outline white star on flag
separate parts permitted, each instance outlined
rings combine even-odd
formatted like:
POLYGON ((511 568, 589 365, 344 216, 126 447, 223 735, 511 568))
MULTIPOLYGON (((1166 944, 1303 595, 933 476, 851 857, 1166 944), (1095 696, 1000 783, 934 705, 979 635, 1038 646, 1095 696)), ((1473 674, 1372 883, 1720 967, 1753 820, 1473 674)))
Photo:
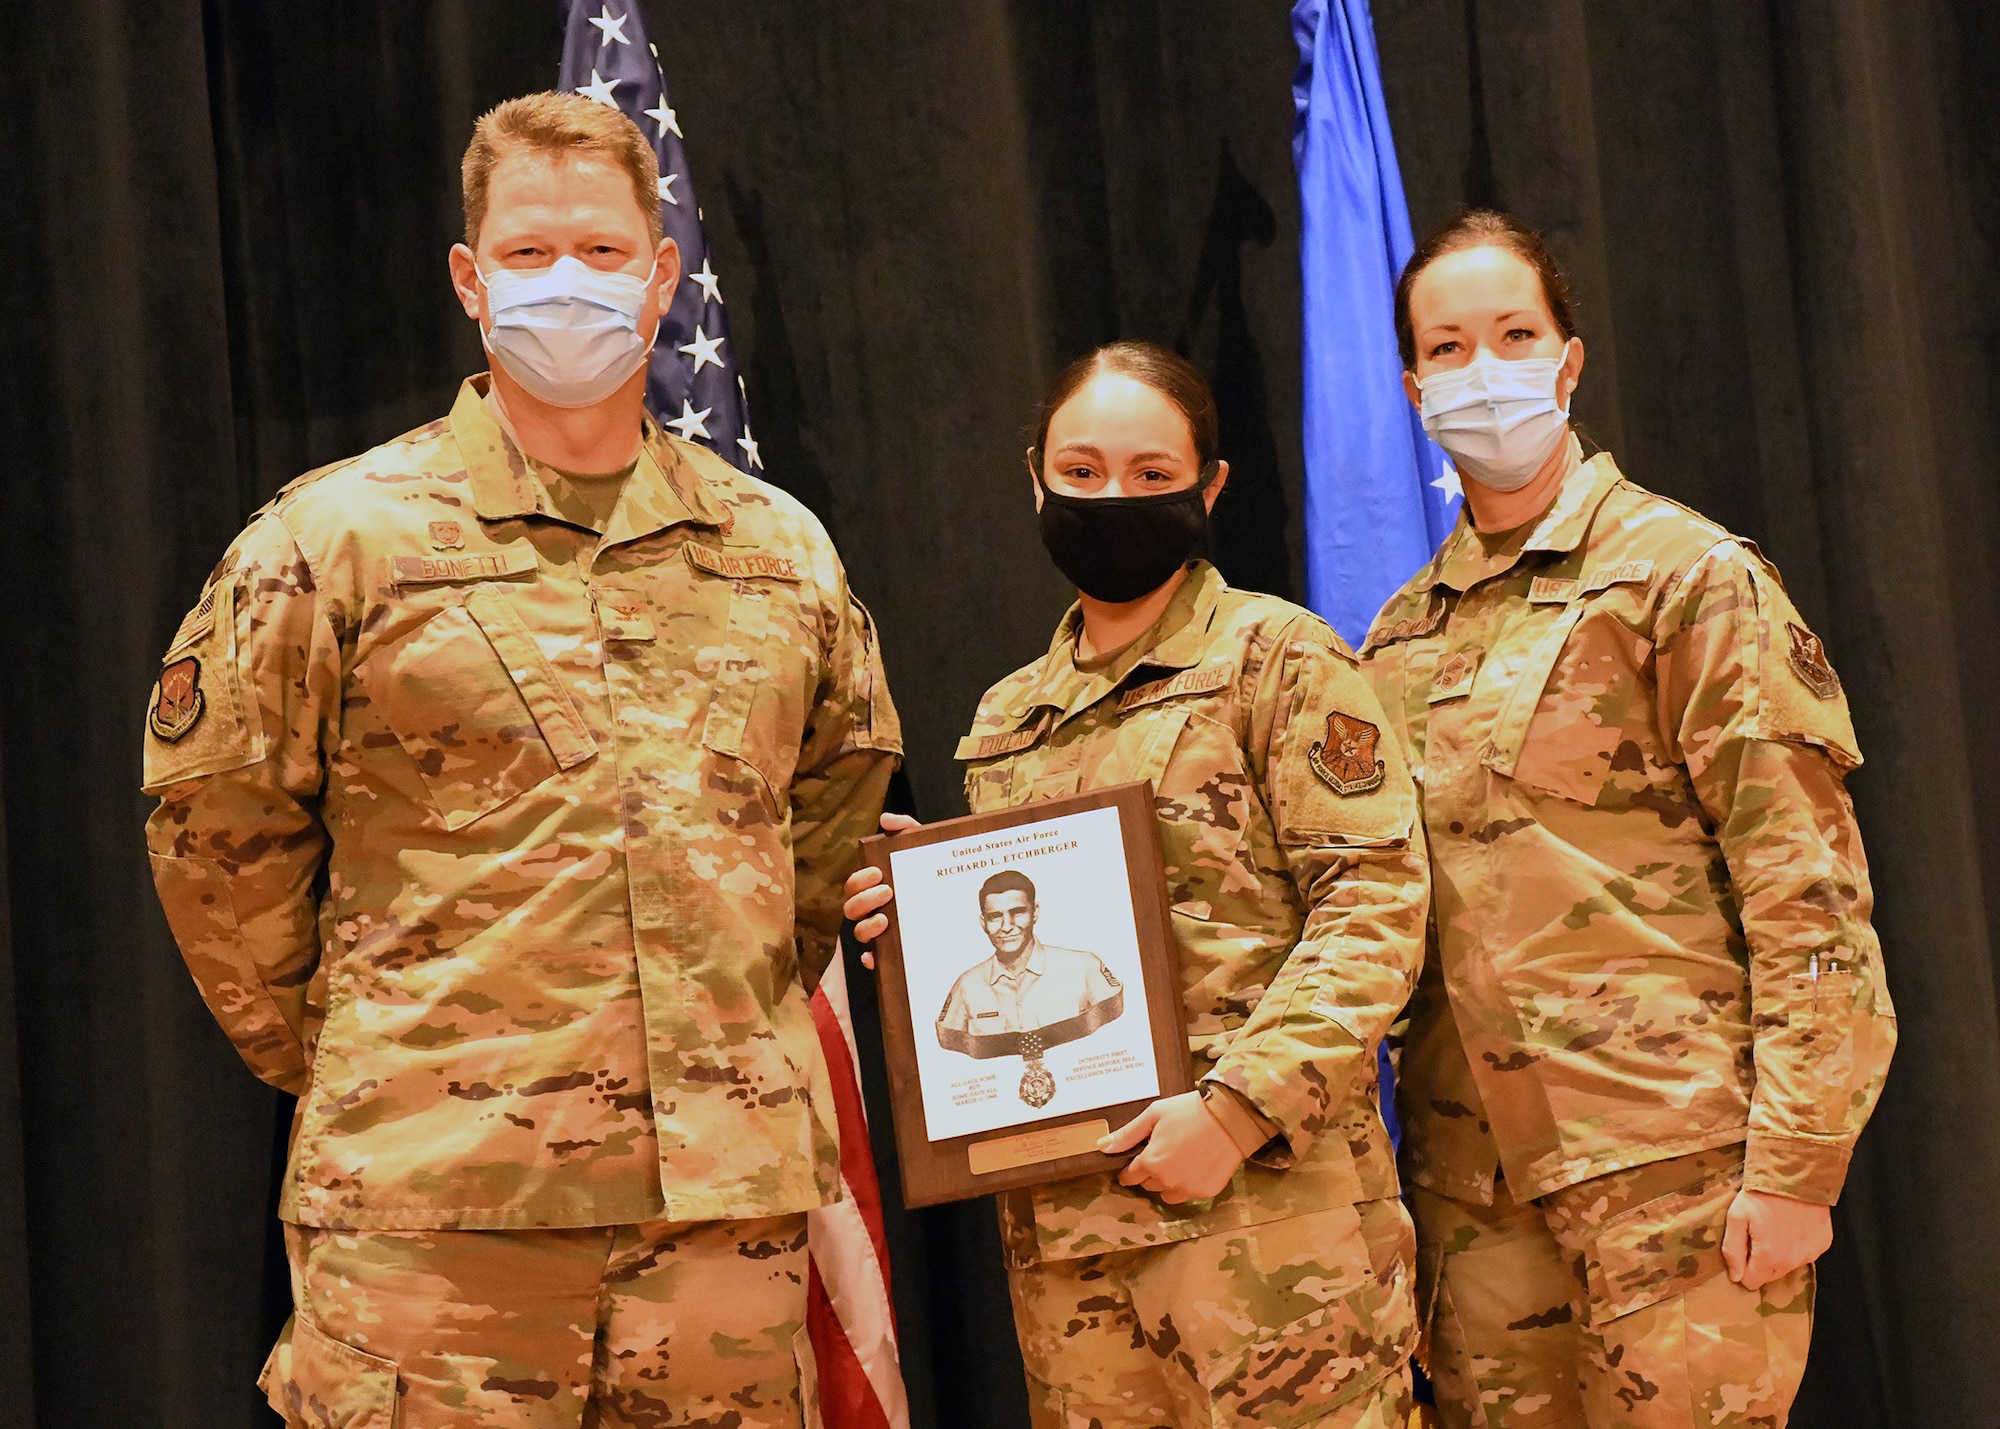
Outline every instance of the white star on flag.
POLYGON ((712 412, 713 408, 705 408, 697 412, 692 409, 691 402, 684 399, 681 417, 667 421, 663 425, 674 429, 683 441, 709 438, 710 434, 704 421, 712 412))
POLYGON ((664 92, 656 107, 642 111, 648 117, 655 118, 659 127, 658 138, 664 138, 665 134, 671 130, 677 137, 685 138, 678 124, 676 111, 669 107, 664 92))
POLYGON ((607 80, 601 77, 593 66, 590 84, 579 87, 577 92, 611 108, 618 108, 613 93, 619 81, 614 79, 607 80))
POLYGON ((622 14, 614 19, 607 5, 601 8, 601 18, 588 17, 588 23, 598 28, 602 32, 601 46, 607 45, 614 40, 621 44, 629 45, 629 40, 622 31, 628 17, 622 14))
POLYGON ((658 185, 659 193, 661 201, 678 206, 679 201, 672 191, 672 185, 681 177, 675 173, 661 176, 658 185))
POLYGON ((724 340, 721 336, 713 338, 707 337, 702 326, 698 324, 691 342, 676 349, 692 356, 694 360, 693 372, 698 374, 704 365, 722 366, 719 350, 724 340))
POLYGON ((705 302, 711 301, 721 305, 722 301, 719 291, 719 278, 712 272, 708 258, 704 255, 701 271, 687 275, 690 280, 703 290, 705 302))
POLYGON ((1459 475, 1452 463, 1447 460, 1443 465, 1440 477, 1429 484, 1435 489, 1439 489, 1452 499, 1463 499, 1463 489, 1459 475))
POLYGON ((763 467, 758 444, 755 440, 746 421, 744 436, 737 438, 737 445, 744 451, 752 469, 760 471, 763 467))

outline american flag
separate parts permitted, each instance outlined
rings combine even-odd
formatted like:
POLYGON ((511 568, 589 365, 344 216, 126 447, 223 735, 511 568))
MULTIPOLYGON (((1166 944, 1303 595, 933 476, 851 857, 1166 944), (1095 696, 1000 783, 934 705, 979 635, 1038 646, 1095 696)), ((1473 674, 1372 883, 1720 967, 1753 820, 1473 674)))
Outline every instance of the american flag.
POLYGON ((748 423, 746 392, 737 370, 719 279, 712 269, 699 204, 685 159, 681 123, 670 102, 656 47, 648 42, 636 0, 570 0, 558 86, 622 110, 652 142, 660 165, 659 197, 664 233, 678 245, 683 274, 652 351, 646 402, 659 421, 685 440, 701 442, 750 474, 762 469, 761 455, 748 423))
MULTIPOLYGON (((719 279, 712 270, 701 215, 684 155, 682 127, 670 103, 656 48, 648 42, 636 0, 569 0, 559 85, 624 111, 653 142, 660 165, 660 208, 666 234, 678 243, 684 274, 654 346, 648 378, 648 406, 664 425, 684 439, 704 443, 749 474, 763 467, 747 418, 747 397, 736 366, 719 279)), ((821 1421, 825 1429, 908 1429, 909 1415, 896 1340, 880 1194, 859 1087, 859 1069, 840 955, 812 996, 812 1011, 831 1079, 841 1147, 843 1201, 809 1213, 808 1324, 816 1365, 821 1421)))

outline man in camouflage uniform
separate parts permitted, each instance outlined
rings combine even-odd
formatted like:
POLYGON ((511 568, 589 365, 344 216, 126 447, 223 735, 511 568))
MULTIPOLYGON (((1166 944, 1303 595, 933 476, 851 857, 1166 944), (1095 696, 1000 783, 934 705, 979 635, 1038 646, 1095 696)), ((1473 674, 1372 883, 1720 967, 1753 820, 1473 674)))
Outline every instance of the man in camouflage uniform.
MULTIPOLYGON (((1414 1341, 1410 1223, 1399 1202, 1393 1154, 1376 1107, 1375 1050, 1406 998, 1420 958, 1427 882, 1409 776, 1399 751, 1377 736, 1382 718, 1349 650, 1318 618, 1280 599, 1231 590, 1210 564, 1196 563, 1151 631, 1108 661, 1078 663, 1078 609, 1062 621, 1046 656, 991 689, 959 751, 976 813, 1144 778, 1154 782, 1195 1073, 1209 1109, 1245 1159, 1212 1199, 1175 1202, 1104 1173, 1003 1195, 1000 1210, 1036 1425, 1401 1426, 1408 1402, 1407 1359, 1414 1341)), ((1145 1134, 1137 1121, 1110 1148, 1124 1149, 1145 1134)))
MULTIPOLYGON (((833 1103, 806 994, 838 946, 838 878, 878 814, 900 739, 869 624, 822 529, 796 502, 643 418, 643 370, 581 413, 541 405, 503 370, 465 383, 449 416, 291 484, 238 537, 170 646, 148 720, 144 782, 162 800, 147 829, 158 890, 179 945, 209 1006, 258 1076, 299 1097, 281 1200, 297 1309, 262 1378, 273 1405, 294 1423, 412 1429, 435 1425, 573 1426, 695 1421, 797 1426, 805 1345, 805 1212, 839 1196, 833 1103), (607 477, 560 473, 525 435, 586 430, 631 464, 607 477)), ((542 267, 579 224, 589 254, 635 276, 656 265, 642 332, 670 297, 679 265, 658 227, 651 150, 628 120, 575 95, 514 100, 483 121, 473 147, 488 146, 476 205, 468 153, 468 265, 542 267)), ((459 273, 469 312, 486 315, 479 282, 459 273)))
POLYGON ((1432 943, 1401 1059, 1404 1161, 1421 1239, 1419 1294, 1443 1419, 1449 1425, 1709 1426, 1781 1424, 1804 1368, 1813 1293, 1810 1263, 1772 1277, 1742 1229, 1762 1196, 1831 1205, 1880 1089, 1895 1039, 1861 844, 1842 776, 1860 762, 1840 680, 1756 548, 1689 511, 1627 483, 1607 455, 1581 462, 1572 465, 1541 517, 1496 535, 1462 521, 1434 558, 1381 613, 1364 650, 1369 676, 1419 782, 1435 882, 1432 943))

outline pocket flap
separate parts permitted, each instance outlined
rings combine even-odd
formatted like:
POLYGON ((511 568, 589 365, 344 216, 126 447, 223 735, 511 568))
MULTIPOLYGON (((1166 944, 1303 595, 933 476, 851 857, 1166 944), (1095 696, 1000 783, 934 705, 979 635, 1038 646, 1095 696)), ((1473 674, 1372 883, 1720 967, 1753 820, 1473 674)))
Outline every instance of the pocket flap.
POLYGON ((560 768, 567 770, 593 757, 597 748, 566 690, 523 620, 502 592, 491 587, 479 587, 468 594, 464 605, 505 665, 560 768))
POLYGON ((294 1315, 271 1352, 258 1381, 271 1407, 290 1423, 314 1429, 395 1429, 397 1402, 397 1371, 393 1362, 342 1343, 294 1315))
POLYGON ((1372 1280, 1349 1295, 1258 1339, 1211 1389, 1215 1424, 1233 1429, 1284 1429, 1322 1422, 1331 1411, 1360 1397, 1408 1359, 1416 1337, 1415 1305, 1406 1268, 1399 1263, 1388 1282, 1372 1280))
POLYGON ((1725 1270, 1721 1249, 1728 1210, 1741 1183, 1741 1171, 1731 1168, 1690 1189, 1658 1197, 1609 1219, 1591 1243, 1586 1257, 1590 1325, 1595 1329, 1617 1318, 1692 1289, 1725 1270))

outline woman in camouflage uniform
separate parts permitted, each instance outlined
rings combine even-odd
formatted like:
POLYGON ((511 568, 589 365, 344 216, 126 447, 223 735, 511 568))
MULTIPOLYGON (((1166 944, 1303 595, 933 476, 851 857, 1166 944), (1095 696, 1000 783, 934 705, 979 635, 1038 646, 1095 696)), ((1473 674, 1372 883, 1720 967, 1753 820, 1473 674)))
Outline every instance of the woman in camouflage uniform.
MULTIPOLYGON (((1427 889, 1408 771, 1379 732, 1382 717, 1346 646, 1318 618, 1280 599, 1230 589, 1205 559, 1207 516, 1229 473, 1215 457, 1217 415, 1205 382, 1184 360, 1149 344, 1115 343, 1063 372, 1043 406, 1030 463, 1045 545, 1081 591, 1044 656, 991 689, 960 747, 971 806, 980 812, 1145 778, 1154 783, 1198 1093, 1161 1099, 1102 1145, 1115 1154, 1142 1148, 1121 1173, 1083 1177, 1002 1197, 1001 1214, 1018 1329, 1037 1426, 1389 1426, 1403 1423, 1414 1332, 1409 1229, 1376 1100, 1375 1049, 1409 992, 1420 957, 1427 889)), ((879 935, 889 892, 868 869, 849 880, 846 910, 864 941, 879 935)))
POLYGON ((1782 1426, 1803 1370, 1812 1314, 1812 1262, 1825 1248, 1852 1145, 1877 1098, 1895 1038, 1862 847, 1842 777, 1860 761, 1840 682, 1770 565, 1751 544, 1626 480, 1606 453, 1585 460, 1566 418, 1584 355, 1561 276, 1541 242, 1509 217, 1476 211, 1430 238, 1406 267, 1395 306, 1408 394, 1465 479, 1466 511, 1433 560, 1383 609, 1364 650, 1368 673, 1419 787, 1435 882, 1431 943, 1402 1054, 1403 1163, 1420 1237, 1419 1302, 1446 1425, 1782 1426))

